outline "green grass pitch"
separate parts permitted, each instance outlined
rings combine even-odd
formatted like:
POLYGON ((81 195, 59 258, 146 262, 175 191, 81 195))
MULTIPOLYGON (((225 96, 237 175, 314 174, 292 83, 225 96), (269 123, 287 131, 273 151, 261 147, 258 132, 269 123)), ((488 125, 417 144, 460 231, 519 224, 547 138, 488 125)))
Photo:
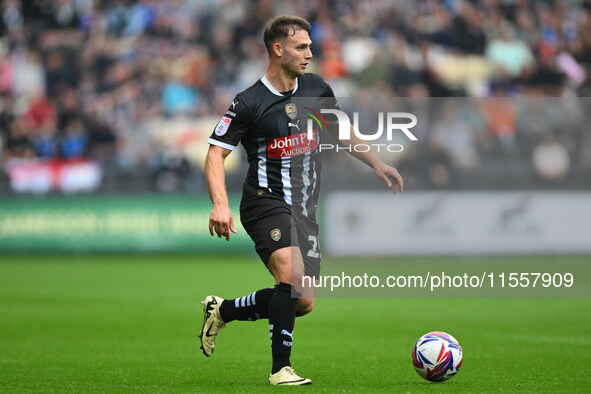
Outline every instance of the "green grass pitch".
MULTIPOLYGON (((197 335, 202 323, 199 301, 210 293, 234 298, 273 284, 270 276, 255 258, 163 255, 106 255, 0 256, 0 391, 163 392, 254 392, 279 390, 266 384, 271 363, 267 321, 231 323, 219 336, 214 356, 208 359, 200 353, 197 335)), ((292 360, 296 372, 313 380, 313 385, 295 390, 321 392, 540 392, 580 392, 589 390, 591 354, 591 299, 328 299, 318 299, 313 314, 297 319, 292 360), (459 340, 464 350, 463 366, 457 376, 445 383, 430 383, 418 377, 411 364, 411 348, 420 336, 434 329, 449 332, 459 340)))

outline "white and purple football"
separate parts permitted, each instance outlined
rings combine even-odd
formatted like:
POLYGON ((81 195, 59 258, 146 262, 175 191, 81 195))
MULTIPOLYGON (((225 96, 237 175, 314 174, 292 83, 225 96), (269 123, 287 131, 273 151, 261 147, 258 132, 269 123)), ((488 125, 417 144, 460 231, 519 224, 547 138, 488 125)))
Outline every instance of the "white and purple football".
POLYGON ((423 335, 416 343, 413 349, 412 356, 413 365, 418 374, 425 379, 434 382, 441 382, 449 379, 456 375, 462 363, 462 349, 457 340, 452 336, 444 332, 436 331, 423 335))

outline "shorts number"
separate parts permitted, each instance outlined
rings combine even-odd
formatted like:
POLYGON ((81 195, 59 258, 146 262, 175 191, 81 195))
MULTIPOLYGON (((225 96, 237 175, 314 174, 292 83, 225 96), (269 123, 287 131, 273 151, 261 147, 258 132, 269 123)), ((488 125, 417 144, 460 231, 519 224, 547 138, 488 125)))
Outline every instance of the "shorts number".
POLYGON ((317 237, 313 235, 309 235, 308 238, 308 242, 309 240, 312 244, 312 249, 309 250, 307 254, 308 257, 316 258, 320 258, 320 254, 317 249, 318 245, 317 237))

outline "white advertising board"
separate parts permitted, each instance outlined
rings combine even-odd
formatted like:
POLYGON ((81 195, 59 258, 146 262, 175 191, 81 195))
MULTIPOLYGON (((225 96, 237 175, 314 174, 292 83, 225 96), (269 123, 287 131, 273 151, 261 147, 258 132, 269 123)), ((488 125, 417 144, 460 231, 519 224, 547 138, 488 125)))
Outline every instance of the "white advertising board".
POLYGON ((578 254, 591 253, 591 192, 405 192, 400 194, 368 192, 333 192, 324 200, 323 215, 323 251, 334 256, 388 256, 411 255, 499 254, 578 254))

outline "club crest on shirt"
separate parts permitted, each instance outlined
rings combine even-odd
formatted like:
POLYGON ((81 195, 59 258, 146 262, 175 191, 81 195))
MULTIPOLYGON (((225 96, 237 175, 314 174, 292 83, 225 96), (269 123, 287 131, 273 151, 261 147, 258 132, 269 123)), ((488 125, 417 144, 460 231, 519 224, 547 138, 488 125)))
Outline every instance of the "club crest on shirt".
POLYGON ((295 119, 297 116, 297 108, 295 104, 294 103, 290 103, 285 105, 285 111, 288 116, 292 119, 295 119))
POLYGON ((281 238, 281 233, 280 229, 273 229, 272 231, 271 229, 270 235, 271 239, 275 241, 279 241, 281 238))

